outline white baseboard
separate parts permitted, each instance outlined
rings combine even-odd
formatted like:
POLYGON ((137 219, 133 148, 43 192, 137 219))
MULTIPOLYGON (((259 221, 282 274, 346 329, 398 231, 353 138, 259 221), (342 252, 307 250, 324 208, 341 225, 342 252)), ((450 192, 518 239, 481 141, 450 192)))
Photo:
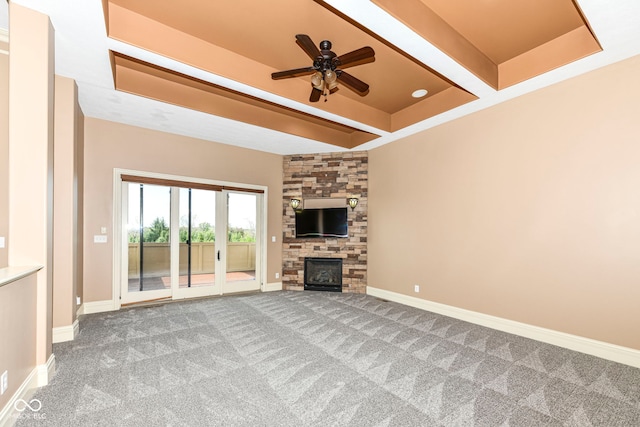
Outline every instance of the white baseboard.
POLYGON ((49 383, 55 374, 55 355, 51 354, 49 358, 45 364, 40 365, 36 366, 38 375, 37 386, 40 387, 50 384, 49 383))
POLYGON ((28 403, 37 388, 48 384, 55 373, 55 357, 53 353, 45 364, 36 366, 29 374, 4 407, 0 411, 0 427, 8 427, 14 425, 20 413, 16 408, 16 404, 20 399, 28 403))
POLYGON ((278 282, 274 283, 267 283, 264 287, 263 292, 280 291, 284 288, 283 287, 282 282, 278 282))
POLYGON ((112 311, 116 311, 115 305, 113 300, 105 300, 103 301, 85 302, 78 308, 77 315, 90 314, 112 311))
POLYGON ((368 286, 367 294, 383 299, 447 316, 494 329, 562 347, 631 366, 640 368, 640 350, 633 349, 583 337, 531 325, 498 317, 472 311, 430 301, 419 298, 368 286))
POLYGON ((53 328, 52 333, 52 343, 59 343, 74 340, 78 334, 79 330, 79 323, 77 318, 72 325, 57 327, 53 328))

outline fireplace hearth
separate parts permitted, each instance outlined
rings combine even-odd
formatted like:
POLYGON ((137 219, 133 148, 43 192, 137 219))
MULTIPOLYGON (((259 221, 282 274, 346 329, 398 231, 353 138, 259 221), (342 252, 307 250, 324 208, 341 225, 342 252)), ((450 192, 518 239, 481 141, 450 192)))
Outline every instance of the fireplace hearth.
POLYGON ((316 258, 306 257, 304 264, 304 290, 326 291, 335 292, 342 292, 342 258, 316 258))

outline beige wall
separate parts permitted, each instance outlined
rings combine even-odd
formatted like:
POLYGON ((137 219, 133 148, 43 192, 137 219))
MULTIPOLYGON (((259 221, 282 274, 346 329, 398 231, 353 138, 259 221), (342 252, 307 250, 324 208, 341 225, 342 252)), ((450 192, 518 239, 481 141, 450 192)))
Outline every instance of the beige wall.
POLYGON ((10 79, 9 104, 9 224, 12 239, 8 242, 8 261, 10 266, 44 266, 37 274, 37 364, 48 363, 52 350, 52 296, 53 190, 54 50, 54 33, 48 16, 11 2, 9 6, 11 53, 9 68, 10 79))
POLYGON ((77 87, 73 80, 65 77, 55 76, 54 183, 54 222, 53 261, 55 267, 53 273, 53 327, 71 326, 76 318, 76 297, 79 286, 78 279, 78 234, 79 228, 77 220, 78 202, 77 188, 78 176, 78 169, 76 159, 76 152, 78 148, 78 126, 75 120, 82 120, 77 98, 77 87))
MULTIPOLYGON (((0 249, 0 268, 8 266, 8 253, 7 248, 9 223, 8 198, 8 147, 9 143, 8 138, 8 83, 9 59, 8 55, 0 53, 0 237, 5 237, 5 247, 0 249)), ((6 43, 0 42, 0 50, 9 50, 6 43)))
POLYGON ((0 396, 0 412, 36 366, 36 303, 37 299, 36 292, 36 275, 34 274, 0 287, 0 335, 4 344, 0 346, 0 372, 8 371, 9 379, 7 392, 0 396))
MULTIPOLYGON (((54 116, 53 31, 47 16, 11 3, 11 65, 6 55, 0 53, 0 236, 7 237, 7 248, 0 250, 0 268, 7 266, 45 265, 39 272, 0 287, 0 371, 8 370, 9 375, 8 391, 0 397, 0 408, 3 408, 37 366, 46 367, 50 375, 53 364, 49 365, 52 346, 52 282, 53 166, 53 120, 54 116), (11 100, 9 96, 9 68, 11 68, 11 100)), ((82 142, 82 114, 77 107, 77 101, 72 93, 71 119, 75 114, 76 140, 82 142)), ((39 371, 35 379, 40 384, 45 384, 48 378, 39 371)), ((76 309, 68 305, 65 309, 70 318, 74 318, 76 309)), ((78 175, 68 179, 70 187, 78 186, 78 175)), ((72 208, 83 202, 80 197, 70 201, 72 208)), ((62 118, 68 111, 61 110, 56 113, 62 118)), ((0 49, 8 50, 8 46, 0 41, 0 49)), ((69 152, 72 162, 75 155, 73 148, 69 152)), ((68 239, 82 239, 70 233, 68 239)), ((67 79, 67 87, 75 83, 67 79)), ((82 170, 80 161, 77 170, 82 170)))
POLYGON ((409 137, 370 152, 369 243, 369 286, 615 344, 640 350, 640 309, 640 154, 638 113, 640 57, 635 57, 409 137), (420 294, 413 293, 413 284, 420 284, 420 294))
POLYGON ((113 251, 112 242, 113 168, 120 168, 249 184, 268 186, 267 265, 267 282, 276 282, 275 273, 280 273, 282 262, 282 156, 194 139, 87 117, 85 121, 84 190, 84 302, 110 300, 112 296, 112 283, 113 251), (102 226, 108 227, 109 244, 95 244, 92 236, 99 234, 102 226), (277 243, 271 242, 270 236, 277 236, 277 243))

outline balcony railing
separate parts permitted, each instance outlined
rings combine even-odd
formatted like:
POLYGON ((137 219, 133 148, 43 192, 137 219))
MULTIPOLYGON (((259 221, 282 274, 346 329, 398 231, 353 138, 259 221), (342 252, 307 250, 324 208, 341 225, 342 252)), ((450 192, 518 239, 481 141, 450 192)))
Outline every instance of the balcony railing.
MULTIPOLYGON (((165 276, 170 275, 170 243, 144 243, 143 248, 144 254, 144 277, 165 276)), ((229 242, 227 246, 227 272, 250 271, 255 270, 256 250, 255 243, 249 242, 229 242)), ((211 274, 215 272, 216 245, 212 242, 198 243, 191 243, 191 274, 211 274)), ((128 274, 130 279, 139 277, 140 257, 140 250, 139 243, 130 243, 128 251, 128 274)), ((188 247, 187 243, 181 243, 179 250, 179 267, 180 275, 187 274, 188 260, 188 247)))

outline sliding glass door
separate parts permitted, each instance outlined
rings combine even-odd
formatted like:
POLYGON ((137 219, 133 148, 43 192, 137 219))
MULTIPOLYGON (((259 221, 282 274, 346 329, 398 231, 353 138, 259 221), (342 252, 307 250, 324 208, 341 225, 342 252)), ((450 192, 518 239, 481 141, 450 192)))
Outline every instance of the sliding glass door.
MULTIPOLYGON (((121 262, 122 269, 121 304, 125 304, 163 299, 174 299, 260 290, 262 241, 262 208, 263 198, 261 192, 243 191, 236 188, 228 190, 223 187, 198 185, 193 188, 180 180, 178 187, 168 180, 161 180, 159 185, 123 180, 121 186, 122 222, 124 226, 121 234, 124 240, 121 262)), ((129 180, 136 181, 135 177, 127 176, 129 180)))
POLYGON ((135 300, 150 300, 166 298, 171 296, 170 283, 170 240, 169 225, 171 221, 171 189, 167 187, 135 183, 125 183, 123 197, 127 199, 126 220, 127 262, 127 278, 124 284, 128 299, 135 300))

